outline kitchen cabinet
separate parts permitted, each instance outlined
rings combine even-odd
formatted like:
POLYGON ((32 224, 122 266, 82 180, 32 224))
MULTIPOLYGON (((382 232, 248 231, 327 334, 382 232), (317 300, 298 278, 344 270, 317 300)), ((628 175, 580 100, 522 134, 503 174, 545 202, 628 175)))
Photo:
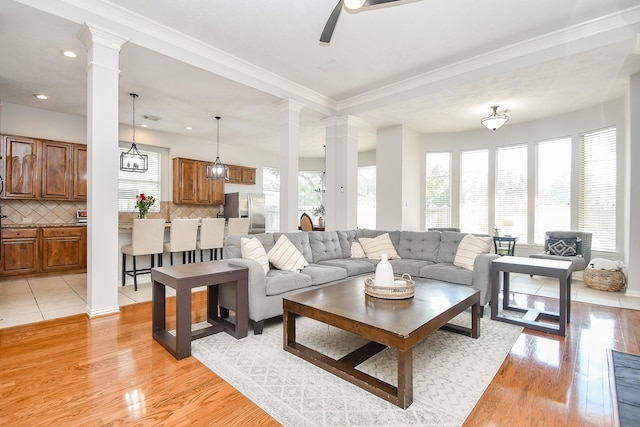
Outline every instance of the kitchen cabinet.
POLYGON ((39 270, 38 259, 38 228, 24 228, 16 229, 4 228, 0 230, 1 236, 1 240, 0 269, 3 275, 14 275, 34 273, 39 270))
POLYGON ((38 153, 40 145, 38 140, 27 138, 8 136, 3 136, 5 190, 2 197, 9 199, 35 199, 39 197, 40 193, 40 183, 37 164, 38 157, 38 153))
POLYGON ((42 260, 41 271, 45 272, 66 270, 81 269, 86 268, 86 227, 53 227, 51 228, 42 228, 41 248, 42 254, 42 260))
POLYGON ((63 271, 67 272, 72 271, 80 272, 86 271, 87 263, 87 243, 85 226, 70 226, 66 227, 40 227, 18 228, 2 228, 0 232, 2 236, 0 271, 3 275, 43 275, 50 272, 63 271))
POLYGON ((2 142, 5 155, 3 168, 6 184, 6 188, 1 197, 7 199, 60 200, 86 200, 87 182, 87 150, 86 145, 13 136, 2 136, 2 142))
POLYGON ((251 185, 255 184, 256 170, 255 168, 241 166, 235 165, 227 165, 229 168, 229 183, 251 185))
POLYGON ((220 180, 208 180, 206 177, 206 167, 208 162, 190 159, 180 158, 173 158, 173 203, 180 204, 219 205, 224 203, 224 182, 220 180))

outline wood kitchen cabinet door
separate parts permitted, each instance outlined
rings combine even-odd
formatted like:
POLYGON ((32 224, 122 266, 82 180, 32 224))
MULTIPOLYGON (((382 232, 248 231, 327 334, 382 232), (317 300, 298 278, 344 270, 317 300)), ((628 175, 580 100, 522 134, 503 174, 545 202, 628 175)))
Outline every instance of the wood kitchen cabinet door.
POLYGON ((0 231, 1 235, 1 258, 0 269, 3 275, 14 275, 34 273, 39 270, 38 259, 38 237, 36 228, 24 228, 16 229, 4 228, 0 231))
POLYGON ((198 171, 198 162, 195 160, 180 158, 173 158, 173 202, 180 204, 196 204, 196 190, 197 188, 195 179, 198 171))
POLYGON ((255 184, 256 178, 256 170, 255 168, 247 167, 242 167, 242 184, 252 185, 255 184))
POLYGON ((86 267, 86 229, 83 227, 55 227, 55 228, 42 228, 42 272, 81 269, 86 267))
POLYGON ((73 151, 72 159, 73 167, 73 179, 72 183, 73 195, 74 200, 87 200, 87 147, 83 145, 73 144, 73 151))
POLYGON ((41 171, 42 175, 41 192, 42 199, 71 200, 71 179, 72 169, 71 165, 72 145, 67 143, 52 141, 42 141, 42 160, 41 171))
POLYGON ((213 187, 212 182, 216 180, 210 180, 206 178, 206 169, 208 163, 204 162, 197 162, 197 171, 195 179, 197 192, 196 197, 196 203, 201 204, 213 204, 213 187))
POLYGON ((3 139, 5 158, 5 190, 2 197, 9 199, 35 199, 39 197, 40 193, 40 187, 38 159, 40 145, 38 140, 28 138, 9 136, 4 136, 3 139))
POLYGON ((228 182, 231 183, 238 183, 238 184, 242 182, 242 168, 241 166, 231 165, 227 165, 229 169, 229 178, 228 182))

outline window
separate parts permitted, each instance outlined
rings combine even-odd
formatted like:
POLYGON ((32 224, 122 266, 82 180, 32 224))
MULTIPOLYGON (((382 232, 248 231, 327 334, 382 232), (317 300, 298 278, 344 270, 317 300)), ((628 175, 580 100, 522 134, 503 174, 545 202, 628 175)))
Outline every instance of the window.
POLYGON ((279 168, 263 167, 263 191, 265 195, 265 232, 274 232, 279 231, 280 186, 280 177, 279 168))
POLYGON ((434 153, 426 153, 426 176, 425 217, 425 229, 436 227, 450 227, 451 217, 451 200, 450 183, 451 153, 447 152, 434 153))
POLYGON ((313 209, 324 204, 324 193, 315 191, 318 186, 322 183, 322 171, 299 171, 298 176, 298 218, 305 212, 314 218, 314 223, 318 224, 318 217, 313 215, 313 209))
POLYGON ((357 208, 357 226, 360 228, 367 228, 376 229, 376 166, 358 167, 357 208))
POLYGON ((535 227, 534 243, 544 244, 545 231, 560 230, 571 230, 571 141, 569 137, 537 142, 537 160, 535 208, 535 227))
MULTIPOLYGON (((118 210, 122 212, 132 212, 136 211, 136 196, 141 193, 148 195, 153 196, 156 201, 149 210, 149 212, 160 212, 161 178, 161 152, 146 148, 142 148, 138 143, 137 147, 140 153, 148 155, 148 169, 145 173, 135 172, 119 171, 118 182, 118 210)), ((129 150, 130 144, 118 147, 120 152, 125 152, 129 150)))
POLYGON ((483 150, 465 151, 461 153, 460 203, 460 227, 462 231, 470 233, 488 233, 488 150, 483 150))
POLYGON ((592 249, 616 251, 616 184, 617 176, 616 153, 616 128, 609 128, 602 130, 586 133, 582 136, 581 165, 581 184, 579 218, 579 230, 592 233, 592 249))
POLYGON ((526 145, 518 145, 498 148, 496 154, 496 193, 495 224, 501 231, 502 235, 509 234, 526 242, 527 238, 527 173, 528 165, 526 145), (512 219, 513 225, 508 227, 502 226, 503 219, 512 219))

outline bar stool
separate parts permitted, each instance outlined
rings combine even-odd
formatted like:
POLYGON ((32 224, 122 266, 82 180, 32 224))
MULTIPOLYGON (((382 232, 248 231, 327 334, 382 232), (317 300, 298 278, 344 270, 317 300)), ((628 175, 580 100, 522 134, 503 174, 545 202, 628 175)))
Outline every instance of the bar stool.
POLYGON ((200 260, 203 261, 203 250, 208 249, 210 250, 210 260, 213 260, 215 255, 215 260, 218 260, 218 249, 220 249, 220 259, 222 259, 222 250, 224 242, 224 236, 225 218, 203 218, 201 223, 200 232, 200 238, 196 243, 196 249, 200 251, 200 260))
POLYGON ((228 231, 227 235, 247 235, 249 232, 249 218, 229 218, 228 223, 228 231))
POLYGON ((122 246, 121 248, 122 256, 122 286, 125 286, 125 280, 127 275, 133 277, 134 281, 134 288, 137 292, 137 275, 142 274, 149 273, 154 266, 154 253, 158 258, 158 264, 162 267, 162 257, 164 240, 165 224, 165 219, 133 219, 132 239, 131 244, 122 246), (150 268, 138 269, 136 263, 136 257, 142 255, 151 255, 150 268), (126 270, 126 259, 127 255, 132 256, 133 262, 133 270, 126 270))
POLYGON ((189 263, 192 263, 192 253, 193 255, 193 261, 195 261, 195 254, 199 219, 196 218, 192 219, 174 219, 171 221, 170 234, 170 241, 164 243, 164 252, 170 252, 170 264, 173 265, 173 253, 178 252, 183 252, 183 264, 186 264, 186 253, 189 252, 189 263))

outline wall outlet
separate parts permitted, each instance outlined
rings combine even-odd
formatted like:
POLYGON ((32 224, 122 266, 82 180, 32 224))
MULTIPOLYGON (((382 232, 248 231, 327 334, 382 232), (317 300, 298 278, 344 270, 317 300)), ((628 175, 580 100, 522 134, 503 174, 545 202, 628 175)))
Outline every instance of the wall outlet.
POLYGON ((32 223, 32 218, 28 217, 23 217, 22 219, 22 223, 32 223))

